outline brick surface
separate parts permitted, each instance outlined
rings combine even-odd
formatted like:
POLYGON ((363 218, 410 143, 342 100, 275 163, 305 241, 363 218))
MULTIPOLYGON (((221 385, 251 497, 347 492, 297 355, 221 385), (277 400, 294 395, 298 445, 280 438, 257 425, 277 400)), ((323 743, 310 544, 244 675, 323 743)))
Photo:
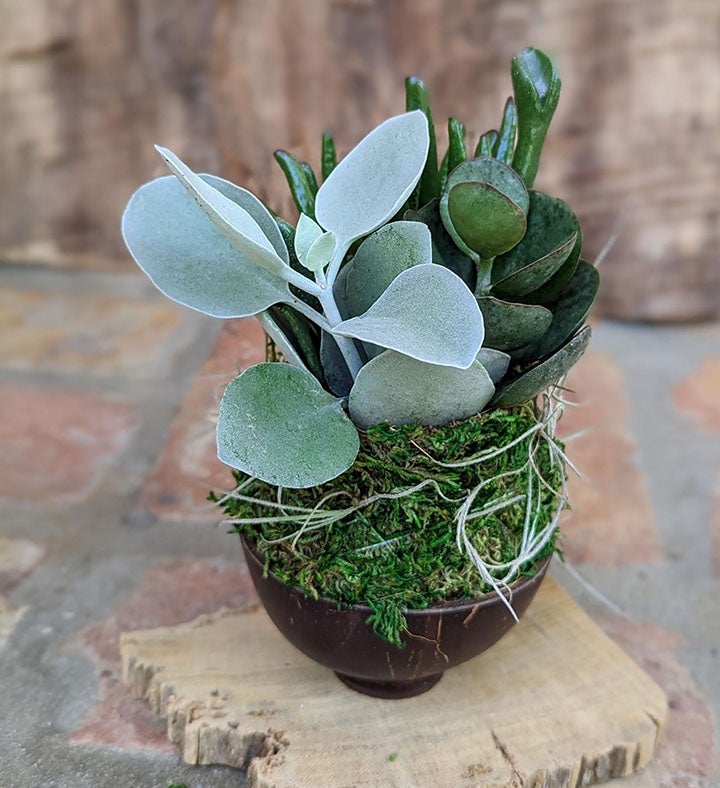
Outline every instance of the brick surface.
POLYGON ((176 747, 167 740, 166 722, 159 719, 143 702, 133 700, 121 680, 119 639, 122 632, 136 629, 175 625, 222 607, 240 608, 256 602, 254 590, 244 565, 231 568, 220 568, 207 561, 175 560, 161 564, 148 572, 131 598, 119 606, 107 620, 94 623, 84 628, 80 635, 81 642, 95 664, 99 685, 98 699, 86 714, 81 724, 71 735, 71 742, 98 744, 132 750, 147 749, 176 754, 176 747))
POLYGON ((654 758, 644 772, 646 781, 655 788, 686 788, 717 785, 720 778, 720 755, 715 747, 713 718, 707 702, 678 657, 678 649, 685 645, 681 637, 675 633, 659 627, 639 624, 619 617, 602 616, 598 622, 655 680, 665 691, 668 697, 669 714, 659 747, 654 758))
POLYGON ((43 558, 45 553, 44 548, 32 541, 21 539, 11 539, 0 537, 0 591, 5 591, 15 585, 35 568, 43 558))
POLYGON ((72 389, 54 389, 29 384, 1 383, 0 400, 3 404, 0 415, 0 499, 33 504, 48 504, 81 500, 92 490, 108 466, 127 446, 136 423, 135 407, 97 393, 72 389))
POLYGON ((720 435, 720 357, 708 357, 702 363, 692 374, 676 386, 673 390, 673 397, 676 408, 682 414, 690 418, 698 429, 720 435))
POLYGON ((143 300, 95 294, 89 295, 0 289, 0 365, 17 370, 48 370, 68 372, 84 371, 94 374, 128 374, 151 376, 162 357, 162 349, 166 340, 181 324, 183 315, 180 307, 164 299, 143 300))
POLYGON ((591 350, 571 372, 567 385, 575 392, 567 397, 581 406, 567 408, 561 422, 561 437, 586 429, 586 433, 568 443, 567 454, 584 478, 579 478, 571 472, 569 482, 569 495, 573 512, 563 518, 564 548, 571 561, 611 565, 638 562, 655 561, 661 558, 661 550, 645 479, 635 460, 636 445, 627 423, 627 397, 622 372, 611 356, 591 350))
POLYGON ((172 519, 195 519, 203 521, 217 519, 216 509, 205 501, 209 489, 229 489, 232 484, 232 477, 228 468, 218 461, 216 454, 215 426, 220 398, 229 381, 246 367, 264 360, 264 333, 255 319, 227 321, 213 351, 189 390, 173 425, 166 445, 141 497, 140 505, 159 515, 172 519))

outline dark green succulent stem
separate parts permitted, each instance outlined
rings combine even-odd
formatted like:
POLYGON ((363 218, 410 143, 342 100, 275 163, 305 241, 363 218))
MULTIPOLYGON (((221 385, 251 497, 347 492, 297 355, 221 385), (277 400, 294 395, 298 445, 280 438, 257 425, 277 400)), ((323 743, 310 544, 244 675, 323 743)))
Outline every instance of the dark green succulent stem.
POLYGON ((465 145, 465 125, 452 116, 448 121, 448 172, 452 172, 452 170, 467 159, 467 155, 465 145))
POLYGON ((313 190, 302 162, 284 150, 279 150, 274 152, 274 156, 285 176, 297 210, 315 219, 313 190))
POLYGON ((481 157, 481 156, 494 157, 499 135, 497 130, 490 130, 480 137, 474 153, 475 158, 481 157))
POLYGON ((493 264, 495 257, 486 259, 479 258, 476 263, 477 269, 477 276, 476 285, 474 293, 476 297, 486 296, 490 293, 491 287, 491 276, 493 264))
POLYGON ((410 208, 414 209, 423 206, 440 195, 440 178, 438 170, 438 159, 435 129, 431 111, 427 88, 421 80, 414 76, 410 76, 405 79, 406 101, 406 111, 412 111, 418 109, 422 110, 427 118, 429 135, 429 145, 428 154, 423 171, 417 186, 410 200, 410 208))
POLYGON ((325 130, 322 135, 321 156, 321 171, 323 180, 326 180, 337 164, 337 157, 334 139, 329 130, 325 130))
POLYGON ((512 97, 509 97, 506 102, 504 110, 498 138, 496 148, 493 155, 500 161, 509 165, 512 163, 517 132, 517 113, 515 103, 512 97))
POLYGON ((515 170, 523 179, 528 189, 532 188, 538 170, 542 149, 547 131, 558 103, 561 85, 560 78, 547 55, 535 48, 526 48, 512 60, 511 73, 517 113, 518 132, 516 148, 513 156, 512 165, 515 170))
POLYGON ((269 308, 269 312, 287 336, 293 346, 300 354, 309 371, 323 383, 324 375, 319 353, 319 335, 315 326, 305 317, 286 304, 278 304, 269 308))

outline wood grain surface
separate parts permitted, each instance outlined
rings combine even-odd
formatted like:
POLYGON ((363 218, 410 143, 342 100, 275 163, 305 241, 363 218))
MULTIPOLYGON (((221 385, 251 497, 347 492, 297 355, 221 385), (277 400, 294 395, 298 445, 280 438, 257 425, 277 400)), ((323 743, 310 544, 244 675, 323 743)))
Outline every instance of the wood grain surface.
POLYGON ((329 670, 310 661, 281 637, 262 609, 222 610, 179 626, 123 634, 121 644, 124 679, 135 697, 145 699, 168 723, 168 734, 190 764, 225 764, 248 769, 249 784, 256 786, 502 786, 572 786, 597 784, 634 773, 650 761, 666 717, 667 703, 663 692, 549 577, 520 623, 502 641, 481 656, 447 672, 438 685, 423 695, 403 700, 382 700, 357 694, 340 683, 329 670))

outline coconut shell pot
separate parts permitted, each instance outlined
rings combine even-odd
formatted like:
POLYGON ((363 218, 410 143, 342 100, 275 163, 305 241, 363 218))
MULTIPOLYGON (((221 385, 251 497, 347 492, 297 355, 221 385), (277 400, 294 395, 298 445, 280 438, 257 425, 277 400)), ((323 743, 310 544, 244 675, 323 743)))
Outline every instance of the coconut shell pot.
MULTIPOLYGON (((472 600, 452 601, 424 609, 405 611, 409 629, 402 635, 403 647, 399 648, 382 640, 367 621, 372 609, 361 604, 344 609, 328 598, 313 599, 300 589, 286 585, 270 573, 265 574, 263 565, 249 541, 241 537, 244 553, 255 588, 270 618, 290 643, 313 660, 332 669, 347 686, 361 693, 383 698, 406 698, 421 694, 436 685, 446 670, 477 656, 501 639, 516 623, 508 608, 494 592, 472 600)), ((520 579, 504 592, 511 600, 514 611, 519 618, 531 603, 544 578, 550 558, 538 564, 538 571, 533 577, 520 579)))

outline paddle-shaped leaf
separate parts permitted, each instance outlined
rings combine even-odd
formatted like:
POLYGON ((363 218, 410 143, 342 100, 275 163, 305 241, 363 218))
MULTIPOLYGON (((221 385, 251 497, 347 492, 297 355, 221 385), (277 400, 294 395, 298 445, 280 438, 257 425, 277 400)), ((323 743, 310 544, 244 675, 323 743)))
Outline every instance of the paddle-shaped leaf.
POLYGON ((475 299, 461 279, 447 269, 431 264, 413 266, 399 274, 383 294, 364 314, 341 322, 333 330, 334 334, 351 337, 402 353, 427 363, 466 369, 473 363, 482 344, 484 333, 482 315, 475 299))
POLYGON ((426 226, 417 222, 400 221, 387 224, 365 239, 360 246, 352 260, 345 265, 345 284, 344 299, 350 316, 356 316, 365 312, 383 293, 399 273, 416 265, 432 263, 432 249, 430 232, 426 226))
POLYGON ((590 326, 586 326, 565 345, 544 362, 526 372, 499 390, 491 405, 498 407, 511 407, 532 400, 551 385, 555 383, 570 370, 583 354, 589 342, 591 334, 590 326))
POLYGON ((257 265, 278 274, 287 266, 287 262, 279 257, 272 244, 259 225, 247 211, 220 192, 194 172, 168 149, 156 146, 156 148, 170 169, 200 208, 220 231, 226 237, 252 261, 257 265))
POLYGON ((357 431, 343 410, 340 402, 324 390, 312 375, 286 363, 261 363, 249 368, 229 384, 221 401, 217 432, 218 458, 225 463, 270 484, 293 488, 305 488, 321 484, 341 474, 351 466, 358 452, 359 438, 357 431))
POLYGON ((520 363, 544 358, 560 347, 581 327, 588 315, 595 300, 599 286, 599 275, 597 269, 591 264, 581 260, 571 281, 554 302, 547 304, 553 315, 552 324, 538 341, 513 353, 513 360, 520 363))
POLYGON ((428 364, 389 350, 371 360, 361 370, 350 393, 348 405, 351 418, 362 430, 379 423, 387 423, 398 426, 403 424, 440 425, 467 418, 480 412, 493 396, 494 386, 484 366, 476 361, 467 369, 462 370, 450 367, 428 364))
POLYGON ((490 296, 477 298, 483 315, 485 328, 485 345, 500 350, 515 350, 538 340, 550 326, 553 318, 552 313, 545 307, 507 302, 490 296))
POLYGON ((372 232, 394 216, 412 192, 423 171, 429 147, 428 119, 420 109, 385 120, 364 138, 332 171, 317 193, 315 205, 315 216, 321 226, 336 233, 339 246, 346 248, 351 242, 372 232))
POLYGON ((529 199, 523 182, 510 167, 490 157, 480 157, 460 164, 450 174, 440 202, 440 213, 445 227, 459 248, 475 260, 492 258, 510 249, 518 243, 525 233, 526 221, 525 215, 528 209, 529 199))
POLYGON ((579 226, 575 215, 563 201, 533 190, 530 194, 530 204, 527 220, 527 230, 522 240, 511 250, 496 259, 492 271, 493 292, 501 296, 522 296, 535 290, 548 281, 560 268, 570 255, 575 245, 579 226))
MULTIPOLYGON (((130 199, 122 219, 123 238, 133 258, 160 291, 173 300, 211 316, 224 318, 250 316, 291 297, 286 281, 278 275, 258 266, 221 233, 174 176, 165 176, 144 185, 130 199)), ((233 195, 232 185, 224 182, 223 189, 226 196, 233 195)), ((201 176, 206 183, 217 183, 211 176, 201 176)))

